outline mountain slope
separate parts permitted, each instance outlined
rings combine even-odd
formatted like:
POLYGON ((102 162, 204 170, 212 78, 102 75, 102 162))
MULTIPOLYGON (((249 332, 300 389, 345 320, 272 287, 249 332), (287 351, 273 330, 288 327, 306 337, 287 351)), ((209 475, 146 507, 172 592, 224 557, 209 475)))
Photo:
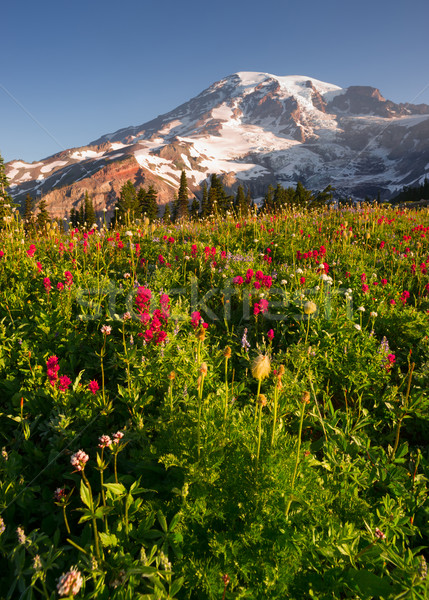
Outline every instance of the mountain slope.
POLYGON ((62 217, 73 206, 77 206, 87 190, 93 197, 96 209, 106 208, 111 211, 123 182, 130 179, 138 186, 153 183, 158 191, 161 203, 169 201, 178 187, 181 170, 186 169, 190 190, 195 190, 212 173, 221 174, 226 185, 232 189, 242 182, 256 196, 262 194, 268 184, 295 185, 298 180, 311 189, 321 189, 331 183, 341 195, 362 198, 366 195, 374 196, 379 189, 386 198, 402 187, 422 180, 429 170, 429 105, 396 104, 383 98, 377 89, 365 86, 352 86, 345 89, 305 76, 281 77, 265 73, 239 72, 215 83, 194 98, 171 111, 139 126, 127 127, 103 136, 86 146, 61 152, 36 163, 13 161, 6 165, 11 194, 19 201, 28 193, 44 195, 51 211, 62 217))

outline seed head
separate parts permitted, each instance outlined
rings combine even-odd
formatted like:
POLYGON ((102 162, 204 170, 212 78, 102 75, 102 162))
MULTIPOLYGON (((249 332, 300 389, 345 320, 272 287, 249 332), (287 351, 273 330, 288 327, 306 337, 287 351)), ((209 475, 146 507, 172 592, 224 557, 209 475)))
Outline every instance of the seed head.
POLYGON ((254 360, 252 364, 252 369, 251 367, 253 377, 259 380, 266 378, 269 374, 271 369, 270 360, 267 355, 258 355, 254 360))
POLYGON ((262 408, 266 406, 267 404, 267 399, 265 395, 263 394, 259 394, 258 399, 258 403, 261 407, 262 408))
POLYGON ((315 303, 311 301, 308 301, 304 303, 304 312, 306 315, 310 315, 316 312, 317 308, 316 304, 315 303))
POLYGON ((204 377, 207 375, 207 369, 208 371, 207 363, 203 362, 201 365, 199 370, 201 375, 204 377))
POLYGON ((231 348, 228 346, 226 346, 224 350, 224 357, 227 359, 231 358, 232 352, 231 353, 231 348))
POLYGON ((308 404, 310 401, 310 393, 307 391, 305 391, 302 396, 302 402, 306 404, 308 404))
POLYGON ((204 340, 206 336, 206 332, 205 328, 201 326, 199 328, 197 332, 197 339, 200 341, 204 341, 204 340))
POLYGON ((176 375, 174 371, 171 371, 168 377, 170 381, 173 381, 175 379, 176 375))

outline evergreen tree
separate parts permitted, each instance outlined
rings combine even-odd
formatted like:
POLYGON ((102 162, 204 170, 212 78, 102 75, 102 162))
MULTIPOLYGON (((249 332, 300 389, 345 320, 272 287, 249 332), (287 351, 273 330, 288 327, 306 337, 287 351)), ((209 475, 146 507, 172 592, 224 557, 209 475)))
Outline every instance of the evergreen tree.
POLYGON ((152 184, 147 191, 146 196, 146 210, 147 216, 151 223, 158 218, 158 210, 157 193, 152 184))
POLYGON ((39 209, 36 219, 37 226, 39 230, 42 230, 46 228, 47 223, 51 222, 50 216, 47 210, 47 206, 46 201, 43 197, 39 203, 38 209, 39 209))
POLYGON ((263 200, 262 209, 265 213, 269 213, 273 212, 274 208, 274 189, 272 185, 269 185, 266 193, 263 200))
POLYGON ((183 218, 188 215, 188 207, 189 203, 188 198, 188 190, 186 172, 182 170, 179 189, 177 199, 174 217, 176 221, 183 218))
POLYGON ((234 205, 235 214, 240 217, 247 214, 248 210, 246 202, 246 199, 243 186, 239 185, 237 189, 234 205))
POLYGON ((197 220, 199 216, 200 205, 196 197, 194 197, 190 209, 190 218, 193 220, 197 220))
POLYGON ((83 227, 85 223, 85 211, 84 202, 81 202, 81 203, 78 214, 78 220, 80 227, 83 227))
POLYGON ((4 161, 0 153, 0 228, 3 228, 5 224, 5 219, 12 216, 12 208, 14 205, 11 196, 7 193, 7 189, 9 184, 7 176, 5 170, 4 161))
POLYGON ((204 218, 208 217, 210 213, 209 208, 208 192, 207 183, 205 182, 204 181, 202 193, 201 208, 201 217, 204 218))
POLYGON ((208 196, 208 202, 210 213, 208 214, 213 214, 217 216, 223 216, 227 210, 231 209, 233 204, 233 197, 227 195, 220 179, 216 174, 212 174, 210 188, 208 196))
POLYGON ((86 190, 84 201, 84 222, 89 230, 96 222, 96 216, 92 199, 89 196, 86 190))
POLYGON ((304 187, 300 181, 298 181, 295 191, 294 199, 294 203, 295 203, 301 206, 307 206, 310 201, 313 197, 312 192, 308 190, 304 187))
POLYGON ((322 191, 317 193, 317 195, 316 195, 311 203, 312 207, 314 205, 324 205, 328 202, 331 201, 333 197, 333 192, 336 190, 330 185, 329 185, 322 191))
POLYGON ((72 227, 76 229, 78 221, 79 217, 78 212, 73 206, 70 211, 70 222, 72 227))
POLYGON ((34 207, 34 200, 30 194, 27 194, 25 199, 23 219, 24 223, 24 228, 26 232, 33 230, 35 226, 34 207))
POLYGON ((171 223, 171 215, 170 206, 168 202, 165 206, 163 217, 163 222, 168 224, 171 223))
POLYGON ((147 192, 145 188, 144 187, 140 187, 137 194, 137 201, 139 208, 139 214, 143 217, 147 216, 148 210, 148 208, 146 198, 147 192))
POLYGON ((140 216, 139 203, 138 205, 137 193, 132 182, 129 180, 121 187, 120 196, 115 207, 115 214, 110 225, 115 226, 118 224, 128 224, 134 220, 135 218, 140 216))
POLYGON ((246 199, 247 211, 249 213, 252 211, 254 203, 251 197, 250 189, 249 188, 246 195, 246 199))

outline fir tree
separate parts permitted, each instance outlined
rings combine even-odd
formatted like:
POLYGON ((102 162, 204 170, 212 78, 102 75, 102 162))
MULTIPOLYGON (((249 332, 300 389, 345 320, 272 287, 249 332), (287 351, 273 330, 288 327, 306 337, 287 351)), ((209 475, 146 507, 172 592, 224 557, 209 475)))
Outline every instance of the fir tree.
POLYGON ((270 213, 273 211, 274 207, 274 189, 272 185, 269 185, 263 201, 262 208, 265 213, 270 213))
POLYGON ((174 216, 175 220, 182 219, 188 215, 188 207, 189 203, 188 198, 188 190, 186 172, 182 170, 179 189, 176 204, 175 212, 174 216))
POLYGON ((110 225, 115 226, 118 224, 130 224, 136 217, 140 216, 140 212, 137 197, 137 193, 132 182, 129 180, 121 187, 120 196, 115 207, 115 214, 110 225))
POLYGON ((299 180, 295 190, 294 202, 301 206, 307 206, 313 196, 311 191, 307 190, 299 180))
POLYGON ((34 207, 34 200, 30 194, 27 194, 25 199, 23 219, 24 223, 24 228, 26 232, 33 230, 35 226, 34 207))
POLYGON ((86 226, 89 230, 96 222, 96 216, 92 199, 91 199, 86 191, 84 201, 84 223, 86 223, 86 226))
POLYGON ((210 214, 210 209, 209 205, 208 192, 207 183, 205 182, 204 181, 202 193, 201 208, 201 217, 204 218, 208 217, 210 214))
POLYGON ((83 227, 85 223, 85 211, 84 202, 81 202, 81 203, 78 214, 78 221, 81 227, 83 227))
POLYGON ((11 196, 7 193, 7 189, 9 184, 7 176, 5 170, 4 161, 0 153, 0 228, 3 228, 5 224, 5 220, 12 215, 12 208, 14 205, 11 196))
POLYGON ((143 217, 147 216, 148 209, 146 199, 147 193, 146 188, 142 187, 138 189, 137 197, 137 201, 139 208, 139 214, 143 217))
POLYGON ((165 206, 163 217, 163 222, 168 224, 171 223, 171 215, 170 206, 168 202, 165 206))
POLYGON ((236 215, 240 217, 247 213, 246 200, 244 189, 242 185, 239 185, 237 189, 234 205, 234 210, 236 215))
POLYGON ((39 209, 36 219, 37 226, 39 230, 44 230, 46 227, 47 223, 51 222, 50 216, 47 210, 47 206, 46 201, 43 197, 39 203, 38 209, 39 209))
POLYGON ((146 196, 146 210, 147 216, 151 223, 158 218, 158 210, 157 193, 152 184, 147 191, 146 196))
POLYGON ((196 197, 194 197, 193 201, 192 201, 189 213, 192 220, 197 220, 199 216, 200 205, 196 197))

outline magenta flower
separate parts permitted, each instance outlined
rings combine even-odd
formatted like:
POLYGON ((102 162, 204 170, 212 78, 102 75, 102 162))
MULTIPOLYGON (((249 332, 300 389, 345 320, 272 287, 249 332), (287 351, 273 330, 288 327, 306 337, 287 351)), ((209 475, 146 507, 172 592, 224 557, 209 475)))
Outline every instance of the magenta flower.
POLYGON ((396 360, 396 358, 395 354, 388 354, 387 358, 390 364, 394 364, 396 360))
POLYGON ((52 286, 51 282, 49 278, 49 277, 45 277, 43 280, 43 284, 47 293, 49 294, 50 290, 51 292, 52 286))
POLYGON ((369 285, 365 284, 362 284, 362 289, 363 293, 367 293, 369 290, 369 285))
POLYGON ((73 454, 70 460, 72 466, 75 467, 76 471, 82 471, 85 467, 85 466, 89 459, 89 457, 84 451, 80 450, 73 454))
POLYGON ((274 337, 275 333, 274 335, 274 331, 275 330, 271 329, 267 332, 267 336, 270 341, 272 341, 274 337))
POLYGON ((99 385, 97 381, 93 380, 91 380, 88 385, 88 388, 91 393, 95 395, 99 389, 99 385))
POLYGON ((27 251, 27 255, 30 257, 33 257, 35 253, 36 249, 36 246, 33 244, 32 243, 27 251))
POLYGON ((68 376, 64 375, 59 377, 59 382, 58 387, 59 391, 63 392, 67 390, 71 383, 72 383, 70 378, 68 376))

